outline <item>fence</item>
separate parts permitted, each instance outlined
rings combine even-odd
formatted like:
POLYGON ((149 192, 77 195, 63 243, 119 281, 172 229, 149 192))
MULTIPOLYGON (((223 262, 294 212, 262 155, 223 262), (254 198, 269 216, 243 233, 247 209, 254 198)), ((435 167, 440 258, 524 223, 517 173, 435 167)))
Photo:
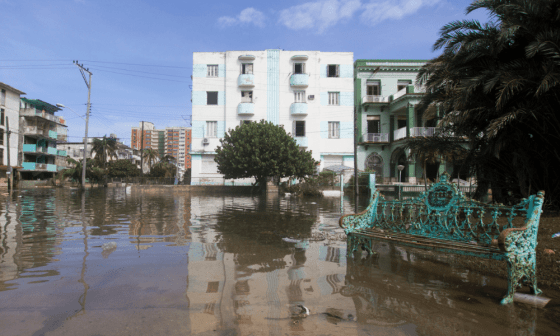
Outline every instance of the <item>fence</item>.
MULTIPOLYGON (((416 197, 427 190, 424 185, 393 185, 377 184, 376 189, 380 191, 380 194, 384 196, 386 200, 399 199, 404 199, 416 197)), ((470 197, 474 194, 477 186, 475 185, 468 186, 459 186, 459 189, 465 196, 470 197)), ((364 190, 361 188, 369 188, 369 185, 359 184, 359 190, 364 190)), ((349 184, 345 184, 345 188, 347 187, 353 189, 354 186, 349 184)), ((428 189, 431 187, 428 185, 428 189)))
POLYGON ((143 185, 169 185, 182 184, 178 181, 177 183, 174 177, 167 178, 161 177, 126 177, 124 178, 109 178, 108 181, 110 183, 136 184, 143 185))

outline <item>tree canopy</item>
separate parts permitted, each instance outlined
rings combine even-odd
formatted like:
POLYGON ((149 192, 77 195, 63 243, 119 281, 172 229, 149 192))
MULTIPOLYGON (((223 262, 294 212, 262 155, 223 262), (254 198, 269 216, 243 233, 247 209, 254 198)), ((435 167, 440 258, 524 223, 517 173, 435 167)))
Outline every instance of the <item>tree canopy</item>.
MULTIPOLYGON (((67 156, 67 162, 73 165, 73 167, 66 169, 62 171, 62 177, 71 179, 77 181, 82 184, 83 160, 77 161, 67 156)), ((96 166, 94 159, 90 159, 88 158, 86 162, 86 177, 90 182, 94 182, 99 183, 103 179, 104 175, 104 170, 96 166)))
POLYGON ((417 81, 426 86, 426 94, 420 106, 426 116, 441 116, 440 125, 450 127, 455 134, 468 137, 471 143, 473 168, 476 172, 480 191, 486 191, 490 185, 493 190, 493 197, 499 201, 503 200, 502 195, 511 192, 525 196, 540 190, 546 190, 548 200, 560 201, 560 180, 557 175, 560 164, 560 41, 560 3, 556 0, 476 0, 467 8, 466 13, 485 8, 490 14, 490 21, 484 24, 474 20, 455 21, 444 26, 433 50, 443 49, 442 54, 428 62, 420 71, 417 81))
POLYGON ((111 161, 107 164, 107 175, 110 177, 135 177, 140 175, 140 169, 134 164, 130 160, 124 159, 119 160, 111 161))
POLYGON ((100 166, 107 162, 109 158, 117 158, 117 139, 110 137, 103 137, 102 139, 94 138, 92 143, 92 147, 91 151, 95 154, 94 161, 100 166))
POLYGON ((282 127, 266 121, 261 121, 244 124, 228 131, 220 141, 221 145, 217 147, 215 160, 218 164, 218 170, 226 179, 245 178, 254 177, 259 184, 265 183, 267 177, 291 177, 302 178, 315 172, 316 163, 312 157, 311 152, 300 148, 295 141, 282 127))

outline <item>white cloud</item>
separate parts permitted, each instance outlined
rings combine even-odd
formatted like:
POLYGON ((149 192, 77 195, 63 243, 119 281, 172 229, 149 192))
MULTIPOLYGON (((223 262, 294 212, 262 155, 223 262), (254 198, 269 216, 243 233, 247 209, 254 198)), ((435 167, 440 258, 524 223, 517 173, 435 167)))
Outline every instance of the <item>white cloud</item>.
POLYGON ((321 0, 323 1, 310 2, 288 8, 280 12, 279 22, 289 28, 294 30, 305 29, 317 29, 320 33, 342 20, 351 18, 357 10, 362 7, 360 0, 321 0))
POLYGON ((374 25, 385 20, 392 19, 401 19, 406 16, 413 14, 422 8, 438 4, 441 0, 402 0, 398 1, 372 1, 369 3, 364 5, 364 10, 361 16, 362 22, 374 25))
POLYGON ((363 23, 374 25, 382 21, 390 19, 397 20, 414 13, 424 7, 435 5, 442 0, 371 0, 366 3, 362 3, 361 0, 320 0, 313 2, 309 2, 299 5, 290 7, 280 12, 279 22, 288 28, 294 30, 309 29, 316 29, 320 34, 328 28, 335 25, 341 21, 351 19, 355 13, 361 13, 360 16, 363 23))
POLYGON ((265 16, 262 12, 250 7, 241 11, 239 15, 235 17, 225 16, 219 18, 218 21, 219 24, 225 27, 230 26, 241 24, 253 24, 259 27, 265 27, 265 16))

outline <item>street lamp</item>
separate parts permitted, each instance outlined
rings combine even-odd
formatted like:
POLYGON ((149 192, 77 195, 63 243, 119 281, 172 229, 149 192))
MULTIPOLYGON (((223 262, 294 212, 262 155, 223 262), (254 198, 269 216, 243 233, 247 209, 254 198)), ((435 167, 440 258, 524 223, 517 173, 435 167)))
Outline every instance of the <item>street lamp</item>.
MULTIPOLYGON (((85 189, 86 173, 87 157, 87 153, 88 125, 88 120, 84 120, 86 121, 85 135, 84 140, 84 150, 82 168, 82 189, 85 189)), ((62 104, 56 104, 56 106, 62 108, 66 108, 70 110, 81 118, 83 119, 83 117, 82 117, 72 109, 62 104)))
POLYGON ((404 170, 405 166, 403 165, 398 165, 397 167, 399 171, 399 182, 402 183, 402 171, 404 170))

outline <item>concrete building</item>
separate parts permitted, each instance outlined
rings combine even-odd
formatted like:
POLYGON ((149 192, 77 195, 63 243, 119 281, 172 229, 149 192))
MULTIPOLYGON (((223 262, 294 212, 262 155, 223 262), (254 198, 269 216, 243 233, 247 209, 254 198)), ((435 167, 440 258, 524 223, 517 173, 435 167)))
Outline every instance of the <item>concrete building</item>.
MULTIPOLYGON (((117 147, 116 153, 116 157, 108 157, 107 160, 109 161, 126 159, 140 167, 140 158, 138 154, 131 148, 127 146, 118 140, 115 134, 110 134, 110 137, 117 139, 117 147)), ((66 153, 68 158, 69 157, 77 161, 78 161, 83 159, 84 143, 83 141, 79 142, 61 142, 57 143, 57 149, 66 153)), ((87 158, 94 158, 95 154, 92 151, 92 144, 94 139, 102 140, 104 137, 88 137, 88 143, 87 158)), ((63 157, 64 161, 66 162, 66 157, 63 157)), ((68 166, 65 162, 63 166, 68 166)))
POLYGON ((296 140, 299 146, 312 151, 314 159, 321 163, 320 169, 332 165, 342 165, 353 166, 353 109, 354 105, 353 70, 353 52, 289 51, 274 49, 258 51, 194 52, 193 59, 192 118, 192 184, 222 184, 226 183, 245 184, 253 183, 251 179, 227 181, 217 171, 217 165, 214 161, 216 147, 226 131, 246 122, 265 120, 284 127, 296 140))
POLYGON ((64 168, 57 166, 57 158, 66 157, 66 152, 57 150, 58 133, 57 131, 59 127, 67 127, 63 118, 54 115, 60 108, 40 100, 34 99, 21 98, 20 111, 19 139, 22 149, 18 158, 19 162, 22 167, 21 176, 22 180, 43 180, 54 177, 57 171, 64 168))
MULTIPOLYGON (((424 173, 422 163, 412 161, 408 159, 408 153, 402 148, 410 138, 422 136, 433 136, 437 130, 437 118, 426 120, 417 109, 417 105, 424 94, 424 88, 415 85, 416 76, 426 61, 422 60, 391 60, 361 59, 354 62, 355 89, 355 103, 358 116, 358 169, 363 170, 376 171, 378 178, 382 177, 383 183, 406 182, 414 184, 421 182, 424 173), (401 173, 398 168, 399 165, 405 166, 401 173)), ((427 165, 427 175, 429 179, 435 179, 438 172, 450 171, 454 168, 449 163, 441 162, 427 165)))
POLYGON ((131 148, 138 150, 143 149, 156 149, 161 159, 164 155, 170 155, 178 160, 179 175, 182 176, 185 170, 191 167, 191 157, 189 153, 192 139, 190 127, 168 127, 164 129, 156 129, 153 123, 144 121, 139 123, 139 127, 133 127, 131 130, 131 148), (142 144, 142 125, 144 130, 143 145, 142 144))
POLYGON ((20 149, 18 140, 20 96, 25 94, 25 93, 1 82, 0 83, 0 185, 7 185, 8 157, 9 152, 9 165, 13 167, 18 166, 18 154, 20 149), (8 140, 7 127, 9 126, 11 133, 8 140), (8 141, 9 143, 9 151, 8 150, 8 141))

